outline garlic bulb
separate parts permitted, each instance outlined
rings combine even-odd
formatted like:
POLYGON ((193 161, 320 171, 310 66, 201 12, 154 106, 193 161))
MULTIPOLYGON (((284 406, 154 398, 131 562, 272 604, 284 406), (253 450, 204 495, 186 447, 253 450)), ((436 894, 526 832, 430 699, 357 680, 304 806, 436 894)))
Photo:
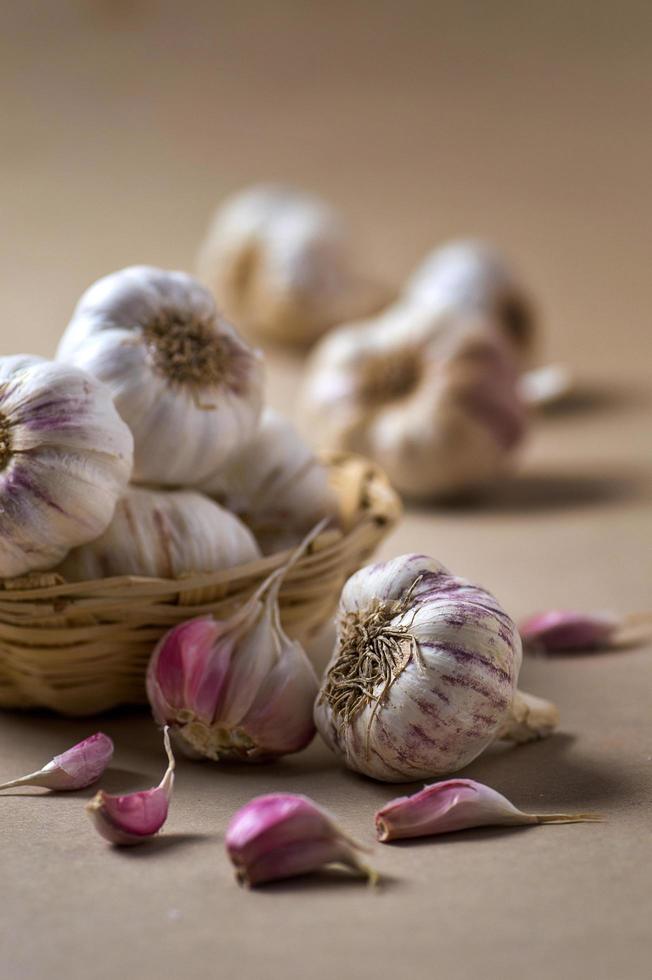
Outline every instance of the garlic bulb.
POLYGON ((299 344, 310 343, 333 325, 378 310, 389 298, 389 292, 357 271, 345 230, 336 213, 315 197, 285 186, 259 185, 242 191, 226 201, 216 212, 200 252, 199 271, 201 278, 211 285, 220 304, 232 320, 242 329, 276 341, 299 344))
POLYGON ((199 489, 218 500, 232 512, 238 515, 252 530, 265 555, 295 546, 323 517, 331 517, 334 523, 337 519, 337 498, 328 481, 328 472, 301 438, 291 423, 269 407, 263 413, 257 433, 249 443, 212 477, 202 483, 199 489))
POLYGON ((514 451, 525 433, 526 411, 518 393, 516 369, 508 345, 488 320, 444 310, 436 312, 410 304, 397 304, 376 319, 338 329, 322 340, 314 353, 304 383, 301 411, 305 426, 319 446, 332 450, 355 451, 377 460, 396 488, 407 496, 427 499, 448 497, 482 488, 510 468, 514 451))
POLYGON ((253 561, 260 557, 260 552, 250 531, 234 516, 213 501, 194 491, 157 491, 131 486, 118 502, 113 520, 103 535, 94 541, 71 551, 58 570, 69 581, 81 581, 121 575, 135 575, 168 578, 174 578, 184 573, 216 571, 253 561))
POLYGON ((442 564, 423 555, 409 554, 362 569, 350 578, 343 589, 338 616, 336 645, 315 705, 315 723, 326 742, 352 769, 381 780, 395 782, 422 779, 451 773, 470 763, 497 736, 513 702, 522 655, 520 638, 516 626, 491 594, 450 573, 442 564))
POLYGON ((188 274, 135 265, 104 277, 89 288, 81 298, 59 346, 58 359, 81 366, 110 386, 119 413, 132 430, 135 444, 134 481, 178 486, 196 483, 219 467, 255 430, 262 403, 262 364, 260 355, 249 348, 230 325, 218 315, 211 293, 188 274))
POLYGON ((489 245, 475 241, 455 241, 437 249, 426 257, 410 279, 403 294, 405 302, 421 304, 434 309, 451 308, 467 313, 478 312, 492 317, 522 362, 530 360, 536 333, 536 324, 530 300, 502 255, 489 245))
POLYGON ((130 432, 115 410, 108 388, 77 368, 23 355, 0 358, 0 577, 19 576, 32 570, 52 568, 73 547, 99 536, 110 522, 118 498, 128 482, 131 470, 133 443, 130 432))

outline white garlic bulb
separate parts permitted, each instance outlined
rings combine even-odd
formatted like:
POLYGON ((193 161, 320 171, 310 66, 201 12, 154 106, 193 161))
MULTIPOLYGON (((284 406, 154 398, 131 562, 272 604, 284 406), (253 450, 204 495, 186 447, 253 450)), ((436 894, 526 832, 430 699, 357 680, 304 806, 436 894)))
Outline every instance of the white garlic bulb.
POLYGON ((480 490, 510 468, 514 452, 526 430, 526 411, 518 393, 516 368, 508 345, 490 321, 451 310, 434 311, 419 305, 400 303, 372 320, 339 328, 320 342, 309 364, 304 383, 301 408, 303 423, 317 444, 329 450, 357 452, 377 460, 395 487, 407 496, 425 499, 444 498, 480 490))
POLYGON ((487 244, 473 240, 452 242, 435 250, 426 257, 408 282, 403 294, 404 301, 422 304, 433 309, 451 307, 465 313, 477 312, 491 317, 513 348, 520 361, 528 362, 531 358, 536 332, 536 323, 531 301, 516 276, 500 253, 487 244))
POLYGON ((25 355, 0 358, 0 577, 16 577, 32 570, 52 568, 73 547, 101 535, 111 519, 116 502, 128 482, 132 465, 133 442, 129 430, 115 409, 108 388, 77 368, 25 355))
POLYGON ((156 491, 131 485, 117 504, 113 520, 103 535, 96 540, 71 551, 58 570, 68 581, 83 581, 122 575, 174 578, 184 573, 217 571, 253 561, 260 557, 260 552, 251 533, 240 520, 213 501, 194 491, 156 491))
POLYGON ((277 341, 299 344, 310 343, 335 324, 374 312, 389 300, 389 291, 358 271, 346 232, 337 214, 317 198, 292 188, 274 185, 257 185, 232 196, 216 212, 200 252, 199 274, 214 290, 219 303, 240 329, 277 341))
POLYGON ((350 578, 343 589, 338 615, 336 645, 315 705, 315 724, 328 745, 354 770, 390 782, 429 778, 454 772, 472 761, 499 734, 513 702, 522 658, 521 643, 515 624, 491 594, 450 573, 442 564, 426 556, 411 554, 362 569, 350 578))
POLYGON ((201 484, 199 489, 218 500, 232 512, 238 515, 253 531, 264 555, 295 546, 320 521, 327 517, 337 522, 338 504, 336 495, 329 483, 327 470, 303 440, 290 422, 268 407, 263 413, 259 427, 253 439, 220 470, 201 484))
POLYGON ((211 293, 188 274, 135 265, 104 277, 89 288, 81 298, 59 346, 58 359, 84 368, 109 385, 120 414, 132 430, 135 446, 133 481, 171 486, 196 483, 219 467, 255 430, 262 403, 262 363, 260 355, 245 344, 230 325, 218 315, 211 293))

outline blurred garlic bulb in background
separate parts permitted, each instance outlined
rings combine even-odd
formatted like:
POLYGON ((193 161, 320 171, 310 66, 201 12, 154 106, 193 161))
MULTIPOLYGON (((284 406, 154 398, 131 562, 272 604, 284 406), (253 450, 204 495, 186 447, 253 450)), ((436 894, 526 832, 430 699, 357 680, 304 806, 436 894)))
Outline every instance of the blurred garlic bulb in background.
POLYGON ((109 386, 119 413, 132 430, 135 446, 133 480, 168 485, 186 485, 198 482, 213 471, 254 432, 261 409, 263 377, 261 356, 243 342, 234 329, 218 315, 211 293, 188 274, 135 265, 100 279, 83 294, 59 345, 58 359, 84 368, 109 386))
POLYGON ((281 342, 303 345, 310 343, 335 324, 377 311, 389 300, 389 291, 361 273, 356 264, 345 229, 336 212, 318 199, 304 192, 280 185, 257 185, 233 195, 216 211, 201 249, 198 264, 200 277, 214 290, 218 303, 243 332, 281 342))
MULTIPOLYGON (((428 778, 455 772, 478 756, 498 735, 511 736, 505 725, 517 692, 516 683, 523 656, 517 627, 491 594, 454 575, 436 560, 414 553, 362 569, 350 578, 343 589, 337 620, 336 645, 315 705, 315 723, 323 738, 351 769, 384 781, 396 782, 428 778)), ((548 732, 548 727, 529 736, 548 732)))
POLYGON ((118 498, 124 490, 131 474, 133 441, 129 430, 115 409, 108 388, 79 369, 24 355, 0 358, 0 577, 18 576, 32 570, 52 568, 73 547, 99 536, 110 522, 118 498))
POLYGON ((191 491, 157 491, 131 486, 117 504, 113 521, 101 537, 72 551, 57 570, 69 581, 83 581, 121 575, 134 575, 167 578, 174 578, 184 573, 217 571, 253 561, 260 557, 260 552, 251 533, 238 518, 201 494, 191 491))
POLYGON ((200 490, 213 497, 238 516, 251 528, 264 554, 268 554, 294 546, 324 517, 331 517, 336 523, 338 507, 337 497, 329 484, 327 471, 290 422, 270 408, 264 410, 258 430, 253 439, 220 470, 200 485, 200 490))
POLYGON ((536 322, 531 302, 516 276, 500 252, 485 243, 474 241, 455 241, 436 249, 427 256, 409 280, 403 293, 403 299, 408 303, 422 304, 431 309, 451 308, 462 313, 477 313, 490 317, 502 332, 522 364, 530 362, 536 336, 536 322))
POLYGON ((411 497, 429 499, 449 497, 481 489, 510 468, 513 455, 526 430, 526 411, 518 393, 516 368, 509 347, 489 320, 452 311, 432 311, 427 308, 400 302, 372 320, 339 328, 321 341, 310 360, 305 377, 300 413, 305 429, 320 447, 338 451, 354 451, 377 460, 397 490, 411 497))

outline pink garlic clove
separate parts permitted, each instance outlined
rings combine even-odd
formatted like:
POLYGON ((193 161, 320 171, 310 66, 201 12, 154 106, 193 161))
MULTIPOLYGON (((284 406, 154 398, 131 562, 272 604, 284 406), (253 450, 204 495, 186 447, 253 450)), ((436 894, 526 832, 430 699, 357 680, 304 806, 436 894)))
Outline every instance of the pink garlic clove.
POLYGON ((226 835, 227 852, 236 869, 236 877, 241 883, 252 886, 309 873, 332 864, 345 865, 376 883, 377 873, 359 860, 357 851, 364 849, 344 834, 329 815, 307 797, 300 795, 276 793, 255 798, 239 810, 230 821, 226 835))
POLYGON ((113 756, 114 747, 111 739, 103 733, 98 732, 77 744, 63 753, 54 757, 48 764, 38 771, 0 785, 0 790, 21 786, 38 786, 60 791, 72 791, 82 789, 97 781, 110 763, 113 756))
POLYGON ((164 730, 164 745, 168 760, 168 767, 160 784, 148 790, 136 792, 121 796, 110 795, 101 789, 86 806, 86 810, 100 835, 113 844, 122 845, 133 845, 142 843, 156 835, 166 821, 173 789, 175 762, 170 743, 167 726, 164 730))
POLYGON ((523 642, 533 648, 552 653, 574 650, 585 650, 611 646, 617 632, 623 624, 620 618, 608 612, 584 613, 567 610, 553 610, 533 615, 520 625, 520 632, 523 642))
POLYGON ((493 825, 522 825, 548 823, 567 823, 593 821, 599 818, 588 814, 528 814, 517 809, 508 799, 489 787, 470 779, 460 778, 447 780, 430 785, 413 795, 394 799, 378 811, 375 818, 378 839, 383 842, 401 838, 411 838, 441 834, 477 827, 493 825))

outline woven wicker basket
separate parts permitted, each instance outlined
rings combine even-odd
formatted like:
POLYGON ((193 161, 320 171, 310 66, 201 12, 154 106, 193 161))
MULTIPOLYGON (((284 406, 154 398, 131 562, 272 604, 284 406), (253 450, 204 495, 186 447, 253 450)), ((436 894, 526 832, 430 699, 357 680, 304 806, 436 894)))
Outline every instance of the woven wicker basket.
MULTIPOLYGON (((0 582, 0 707, 13 708, 46 707, 68 715, 91 715, 121 704, 144 702, 144 674, 154 644, 173 625, 204 613, 227 614, 243 602, 272 570, 280 566, 289 553, 285 551, 239 567, 215 573, 193 574, 170 580, 126 576, 72 584, 49 572, 0 582)), ((328 530, 319 535, 283 582, 280 595, 282 621, 289 635, 304 640, 327 621, 335 609, 344 580, 365 562, 399 517, 401 504, 382 472, 372 463, 351 455, 330 455, 326 460, 339 499, 342 531, 328 530)))

